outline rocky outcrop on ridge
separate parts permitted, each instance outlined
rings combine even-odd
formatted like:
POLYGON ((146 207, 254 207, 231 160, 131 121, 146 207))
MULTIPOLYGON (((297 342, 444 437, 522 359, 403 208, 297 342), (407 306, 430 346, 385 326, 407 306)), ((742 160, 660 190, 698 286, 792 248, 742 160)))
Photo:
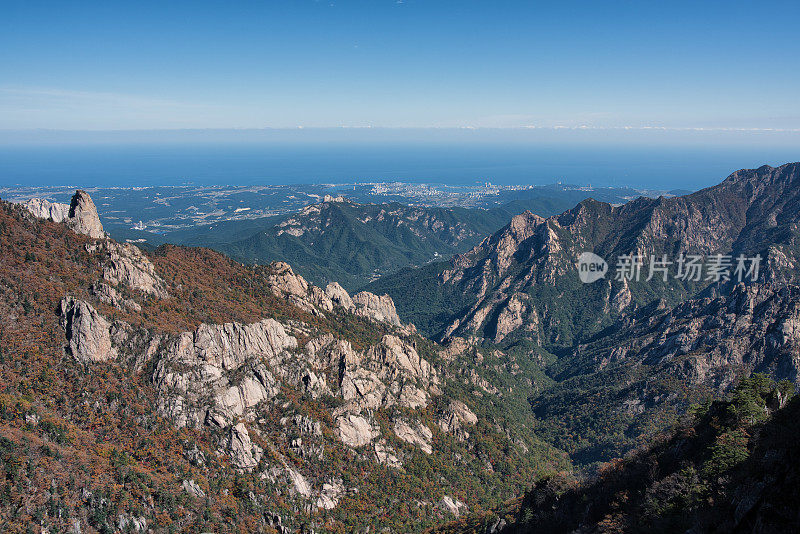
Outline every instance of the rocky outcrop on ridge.
MULTIPOLYGON (((69 205, 50 202, 42 199, 32 199, 20 204, 37 217, 49 219, 55 222, 65 222, 73 231, 103 241, 87 244, 87 250, 91 252, 102 251, 106 256, 103 267, 103 279, 113 285, 120 285, 152 295, 158 298, 167 298, 166 284, 156 273, 153 264, 136 246, 129 244, 121 244, 109 239, 101 224, 96 208, 89 194, 82 190, 77 190, 69 205)), ((126 308, 136 311, 139 306, 135 301, 120 297, 110 286, 97 284, 94 289, 103 301, 121 309, 126 308)))
POLYGON ((761 280, 785 283, 796 280, 800 254, 800 213, 797 209, 800 187, 800 164, 794 163, 775 168, 769 167, 735 172, 721 184, 686 196, 654 199, 640 198, 618 207, 589 199, 564 213, 544 219, 527 211, 514 217, 509 224, 468 252, 453 258, 449 267, 439 275, 438 284, 458 295, 466 295, 471 304, 445 326, 441 337, 474 336, 500 342, 513 335, 549 344, 562 345, 575 341, 565 335, 574 333, 574 322, 598 326, 605 320, 647 303, 660 290, 675 303, 714 283, 704 275, 695 283, 677 280, 674 270, 666 282, 641 282, 615 279, 616 259, 625 254, 643 258, 642 280, 647 279, 650 256, 666 254, 673 263, 681 254, 747 256, 762 255, 761 280), (610 264, 605 278, 588 285, 578 281, 576 264, 579 254, 592 251, 610 264))
POLYGON ((627 362, 643 362, 665 373, 695 385, 704 384, 716 390, 724 390, 738 378, 743 369, 765 372, 779 379, 786 379, 800 385, 800 310, 800 290, 796 287, 777 287, 773 284, 737 285, 729 295, 692 299, 673 308, 656 304, 620 321, 609 334, 579 347, 578 358, 597 370, 627 362))
POLYGON ((117 349, 112 344, 110 330, 112 325, 90 305, 84 301, 65 296, 60 302, 59 311, 61 324, 64 329, 67 342, 65 351, 79 361, 85 363, 109 361, 117 357, 117 349))
POLYGON ((165 416, 173 419, 178 426, 199 427, 208 422, 224 428, 260 402, 274 397, 279 391, 278 383, 265 364, 285 349, 297 347, 296 339, 286 334, 282 325, 276 321, 269 319, 250 325, 231 323, 220 325, 200 325, 196 331, 182 333, 165 347, 155 369, 153 380, 161 394, 159 408, 165 416))
POLYGON ((302 276, 295 274, 289 265, 284 262, 274 262, 269 265, 271 271, 267 276, 268 283, 274 294, 287 300, 300 308, 315 314, 333 311, 335 306, 359 316, 396 326, 401 326, 401 322, 392 299, 387 295, 379 296, 363 291, 351 297, 338 283, 330 283, 324 291, 306 281, 302 276))
POLYGON ((362 291, 353 296, 352 299, 355 314, 369 318, 378 322, 385 322, 396 326, 400 326, 401 322, 394 303, 392 299, 387 295, 378 296, 370 292, 362 291))
MULTIPOLYGON (((384 302, 376 307, 383 317, 356 314, 353 299, 335 283, 320 291, 294 277, 288 267, 270 279, 270 266, 244 266, 208 249, 166 246, 153 255, 106 239, 91 240, 74 234, 66 225, 38 220, 20 207, 0 201, 0 236, 3 261, 0 307, 8 319, 0 329, 0 363, 7 386, 0 400, 5 414, 0 464, 22 458, 21 476, 11 485, 12 501, 2 506, 4 518, 17 502, 30 503, 28 515, 45 511, 33 529, 55 531, 110 531, 118 528, 121 515, 126 529, 153 528, 168 522, 180 530, 229 530, 231 513, 248 530, 359 530, 380 524, 394 531, 407 531, 423 520, 425 528, 437 520, 436 505, 445 488, 452 495, 469 495, 487 480, 496 488, 511 468, 527 476, 537 468, 502 430, 489 424, 463 442, 436 424, 452 399, 461 399, 478 413, 490 412, 502 425, 508 414, 489 397, 471 396, 472 387, 457 372, 442 365, 437 346, 393 322, 384 302), (399 516, 386 517, 387 499, 405 501, 399 516), (509 450, 515 461, 499 465, 494 459, 509 450)), ((469 505, 501 499, 500 490, 475 491, 469 505)), ((515 426, 514 433, 532 446, 536 439, 515 426)), ((544 462, 564 463, 559 455, 547 452, 544 462)))
POLYGON ((57 223, 63 222, 68 218, 70 206, 68 204, 51 202, 45 199, 33 198, 26 201, 20 204, 38 218, 51 220, 57 223))
POLYGON ((77 232, 96 239, 101 239, 107 237, 99 218, 96 208, 90 196, 84 190, 77 190, 70 203, 68 215, 68 224, 77 232))
POLYGON ((69 205, 60 203, 53 203, 43 199, 31 199, 20 204, 37 217, 51 220, 56 223, 65 222, 77 233, 83 234, 95 239, 102 239, 107 237, 99 218, 96 208, 89 194, 82 190, 77 190, 73 196, 69 205))
POLYGON ((89 291, 101 301, 118 309, 131 311, 137 313, 141 311, 141 306, 132 299, 125 298, 116 290, 107 284, 102 282, 98 282, 89 287, 89 291))
POLYGON ((121 244, 108 240, 98 246, 107 256, 103 269, 103 278, 112 285, 122 285, 134 290, 140 291, 158 298, 168 298, 168 293, 166 289, 166 285, 156 272, 152 262, 143 254, 139 248, 131 244, 121 244))

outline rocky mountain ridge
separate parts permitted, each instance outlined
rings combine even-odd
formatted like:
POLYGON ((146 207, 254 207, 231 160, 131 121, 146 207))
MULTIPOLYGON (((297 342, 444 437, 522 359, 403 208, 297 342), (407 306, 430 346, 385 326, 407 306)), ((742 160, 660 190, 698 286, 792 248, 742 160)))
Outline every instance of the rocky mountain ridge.
MULTIPOLYGON (((687 196, 655 199, 642 198, 618 207, 589 200, 562 214, 545 219, 527 212, 515 217, 508 226, 467 253, 456 257, 440 276, 440 282, 472 295, 475 301, 466 313, 446 326, 442 336, 479 334, 498 342, 525 324, 533 337, 542 335, 545 343, 564 344, 558 332, 561 319, 553 316, 543 298, 530 298, 539 286, 550 285, 562 291, 592 298, 591 311, 599 317, 605 313, 618 313, 636 302, 646 303, 654 292, 641 284, 609 279, 597 283, 602 289, 588 288, 566 278, 576 278, 575 264, 581 252, 592 251, 608 261, 613 271, 616 258, 627 254, 644 258, 668 256, 674 260, 681 256, 724 254, 731 256, 761 254, 766 262, 761 280, 796 280, 799 214, 796 208, 800 200, 800 164, 788 164, 778 168, 764 167, 754 170, 736 172, 719 185, 687 196)), ((669 282, 666 288, 684 298, 701 288, 669 282)))
MULTIPOLYGON (((177 525, 220 529, 223 507, 237 507, 236 521, 253 521, 258 528, 290 532, 305 524, 321 530, 350 529, 383 522, 417 529, 525 486, 546 464, 564 466, 564 456, 516 428, 492 399, 473 396, 453 371, 464 363, 440 359, 439 348, 419 336, 413 326, 401 324, 391 299, 364 292, 352 296, 333 282, 324 290, 308 283, 285 263, 249 268, 207 250, 166 247, 148 255, 134 246, 80 232, 67 219, 60 223, 34 217, 46 213, 3 204, 0 237, 28 248, 5 247, 2 302, 6 315, 23 318, 0 331, 2 363, 16 366, 30 346, 54 374, 60 391, 99 389, 104 393, 66 395, 54 404, 48 389, 36 390, 19 419, 12 415, 0 425, 8 447, 17 450, 21 432, 33 440, 52 427, 33 422, 49 418, 89 440, 85 447, 117 462, 124 454, 140 474, 152 451, 171 459, 159 471, 159 491, 183 494, 176 510, 165 508, 149 490, 115 478, 121 493, 86 484, 62 492, 60 517, 47 513, 36 523, 50 528, 92 531, 124 524, 137 531, 154 527, 159 514, 168 514, 177 525), (415 504, 385 520, 389 497, 415 504), (508 479, 497 496, 481 487, 482 481, 508 479), (89 402, 91 417, 76 418, 72 402, 89 402), (230 484, 236 481, 251 488, 231 499, 230 484), (134 507, 122 497, 131 491, 148 505, 134 507), (161 439, 177 439, 181 442, 162 449, 161 439), (158 436, 136 425, 160 429, 158 436), (123 429, 137 427, 130 439, 123 429), (386 483, 395 488, 393 493, 384 493, 386 483)), ((20 390, 39 366, 28 364, 9 375, 1 402, 21 403, 20 390)), ((54 498, 51 491, 35 493, 12 484, 12 497, 32 504, 54 498)), ((71 457, 76 437, 64 437, 57 454, 71 457)), ((122 476, 119 468, 96 478, 122 476)))
POLYGON ((738 171, 718 185, 683 197, 652 199, 641 198, 618 207, 588 199, 562 214, 544 219, 526 211, 466 254, 459 255, 439 268, 406 273, 395 281, 390 277, 369 287, 392 294, 402 318, 416 317, 408 310, 419 310, 418 294, 443 310, 432 314, 440 326, 422 330, 455 345, 469 343, 518 355, 518 360, 538 361, 544 375, 530 380, 528 397, 541 434, 550 436, 554 445, 569 452, 577 463, 589 466, 621 456, 676 419, 692 402, 724 393, 743 376, 755 371, 798 383, 796 323, 798 297, 796 288, 800 233, 800 163, 780 166, 738 171), (705 270, 697 280, 678 279, 674 263, 668 277, 647 279, 650 256, 675 259, 695 255, 707 259, 723 254, 731 263, 730 278, 709 279, 705 270), (589 251, 608 261, 608 275, 592 283, 581 283, 577 264, 580 254, 589 251), (616 258, 625 255, 645 257, 640 279, 615 276, 616 258), (738 280, 733 268, 738 256, 761 257, 759 274, 738 280))

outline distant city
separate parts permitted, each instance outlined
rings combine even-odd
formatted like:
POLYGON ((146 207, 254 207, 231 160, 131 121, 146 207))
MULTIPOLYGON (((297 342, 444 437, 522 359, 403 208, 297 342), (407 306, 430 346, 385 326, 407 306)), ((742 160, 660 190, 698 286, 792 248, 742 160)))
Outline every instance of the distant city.
MULTIPOLYGON (((594 193, 613 203, 621 203, 638 196, 671 196, 674 192, 605 187, 601 188, 557 183, 550 185, 497 185, 487 181, 469 185, 395 182, 382 182, 297 185, 236 186, 180 186, 87 188, 95 200, 101 218, 110 232, 126 230, 159 234, 202 225, 211 225, 226 221, 261 219, 293 213, 308 205, 321 202, 327 195, 341 195, 347 200, 360 203, 378 203, 395 202, 426 207, 434 206, 487 209, 532 196, 560 196, 571 193, 577 194, 576 202, 594 193)), ((77 187, 60 186, 56 187, 14 187, 0 188, 0 198, 16 202, 35 197, 58 202, 68 202, 77 187)))

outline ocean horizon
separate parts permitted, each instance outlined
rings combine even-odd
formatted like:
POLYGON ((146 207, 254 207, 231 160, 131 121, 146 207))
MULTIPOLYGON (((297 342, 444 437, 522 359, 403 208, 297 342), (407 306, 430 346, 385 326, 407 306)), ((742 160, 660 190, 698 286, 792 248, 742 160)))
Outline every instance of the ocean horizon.
POLYGON ((776 165, 800 159, 800 152, 789 148, 697 147, 644 147, 640 146, 596 147, 509 145, 502 144, 322 143, 315 144, 211 143, 135 144, 84 145, 0 146, 0 187, 48 186, 119 187, 167 185, 263 185, 384 182, 437 183, 459 185, 489 182, 501 185, 543 185, 557 182, 596 187, 615 186, 665 190, 682 189, 696 190, 717 183, 739 168, 755 168, 765 164, 776 165))

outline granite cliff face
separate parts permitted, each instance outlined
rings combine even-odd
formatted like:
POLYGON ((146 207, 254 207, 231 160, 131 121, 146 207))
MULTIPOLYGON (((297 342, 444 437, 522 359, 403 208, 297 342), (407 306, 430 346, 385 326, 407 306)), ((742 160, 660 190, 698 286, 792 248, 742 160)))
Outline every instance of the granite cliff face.
POLYGON ((51 221, 58 223, 65 221, 68 217, 70 206, 67 204, 51 202, 45 199, 32 198, 20 204, 38 218, 53 220, 51 221))
POLYGON ((78 190, 73 197, 70 204, 67 217, 68 224, 77 232, 99 240, 107 236, 100 221, 96 208, 90 196, 84 190, 78 190))
MULTIPOLYGON (((402 326, 393 301, 388 295, 378 296, 372 293, 363 291, 351 297, 338 283, 332 282, 324 290, 307 282, 303 277, 295 274, 290 266, 284 262, 273 262, 270 266, 271 271, 268 277, 268 284, 275 295, 286 299, 293 304, 305 310, 316 314, 333 311, 336 306, 356 315, 370 319, 377 322, 387 323, 394 326, 402 326)), ((413 332, 413 325, 408 326, 413 332)))
POLYGON ((671 280, 657 286, 613 280, 616 258, 628 254, 645 258, 642 278, 648 277, 649 257, 667 254, 673 261, 681 255, 761 255, 766 265, 761 280, 789 282, 797 280, 800 213, 800 164, 789 164, 776 168, 766 167, 736 172, 719 185, 684 197, 649 199, 641 198, 619 207, 589 200, 562 214, 545 219, 527 212, 515 217, 508 226, 484 241, 468 253, 455 257, 439 277, 439 285, 469 295, 472 304, 446 325, 441 335, 474 335, 499 341, 514 332, 547 344, 563 345, 573 342, 562 333, 572 328, 571 322, 589 322, 591 313, 599 324, 603 315, 615 315, 633 306, 645 304, 659 292, 665 293, 671 304, 690 296, 708 282, 692 285, 671 280), (606 278, 587 286, 577 282, 577 257, 584 251, 594 252, 610 264, 610 271, 606 278), (582 309, 570 309, 574 300, 583 300, 582 309), (525 303, 526 297, 533 297, 533 302, 525 303))
MULTIPOLYGON (((201 324, 192 332, 153 335, 123 323, 114 326, 87 303, 68 298, 62 302, 61 313, 68 354, 85 363, 111 361, 121 354, 140 368, 152 368, 151 381, 156 390, 158 412, 178 427, 186 427, 218 434, 218 454, 228 458, 233 466, 244 471, 259 471, 260 475, 276 483, 285 479, 294 494, 321 509, 334 509, 344 493, 339 483, 325 482, 325 473, 292 465, 272 439, 285 440, 286 433, 267 422, 268 413, 281 408, 288 391, 312 399, 336 399, 336 405, 324 411, 324 422, 299 414, 280 420, 284 425, 299 424, 301 437, 292 442, 292 450, 304 457, 322 460, 329 435, 364 459, 400 470, 410 455, 388 442, 395 439, 424 454, 433 454, 433 430, 413 413, 425 410, 435 397, 442 396, 439 373, 415 349, 407 328, 398 330, 398 335, 387 334, 364 350, 355 350, 350 342, 327 333, 316 333, 311 325, 294 322, 280 322, 270 318, 254 323, 201 324), (397 407, 406 411, 383 428, 376 419, 377 412, 390 412, 397 407)), ((369 304, 357 308, 341 288, 330 287, 334 300, 293 273, 287 264, 273 264, 266 281, 275 295, 318 317, 335 309, 399 327, 386 319, 383 307, 374 315, 369 304)), ((440 423, 442 433, 458 431, 461 441, 470 438, 466 428, 476 425, 477 418, 464 402, 452 400, 440 423)), ((106 243, 113 251, 120 245, 106 243)), ((107 289, 98 295, 107 296, 107 289)))
MULTIPOLYGON (((542 374, 517 387, 523 388, 543 432, 550 435, 580 463, 589 464, 621 456, 651 435, 660 420, 666 424, 705 395, 721 395, 742 377, 756 371, 799 384, 796 340, 800 242, 800 163, 738 171, 716 186, 682 197, 635 200, 617 207, 589 199, 561 214, 546 219, 527 212, 514 217, 509 225, 438 270, 421 270, 422 283, 402 277, 403 286, 392 287, 391 280, 376 286, 392 295, 400 312, 419 309, 424 298, 443 306, 434 315, 441 317, 438 337, 451 346, 467 352, 470 346, 494 347, 539 363, 542 374), (718 254, 731 258, 731 279, 710 279, 706 270, 697 280, 676 278, 676 258, 698 255, 707 259, 718 254), (609 263, 607 275, 592 283, 580 282, 577 261, 583 252, 592 252, 609 263), (640 279, 615 279, 616 259, 623 254, 644 257, 640 279), (739 255, 761 258, 758 277, 744 276, 740 283, 733 270, 739 255), (657 273, 648 281, 651 256, 674 261, 666 280, 657 273), (609 428, 587 441, 579 436, 596 431, 596 421, 605 421, 609 428), (415 288, 426 287, 423 298, 415 288)), ((512 381, 517 378, 510 369, 496 375, 512 381)))
POLYGON ((103 362, 116 358, 118 352, 112 345, 110 333, 111 324, 103 317, 89 303, 66 296, 60 303, 59 312, 67 343, 65 350, 79 361, 84 363, 103 362))
POLYGON ((95 239, 102 239, 107 237, 99 218, 96 208, 90 196, 84 190, 77 190, 73 196, 70 204, 52 203, 44 199, 31 199, 21 204, 36 217, 52 220, 57 223, 64 222, 77 233, 83 234, 95 239))

